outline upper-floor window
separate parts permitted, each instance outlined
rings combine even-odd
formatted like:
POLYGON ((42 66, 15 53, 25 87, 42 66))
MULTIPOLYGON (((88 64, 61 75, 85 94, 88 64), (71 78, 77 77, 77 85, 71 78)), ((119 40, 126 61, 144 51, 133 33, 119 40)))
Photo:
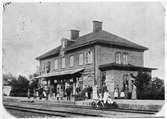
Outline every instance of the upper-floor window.
POLYGON ((57 58, 54 62, 54 69, 58 69, 58 61, 57 58))
POLYGON ((62 61, 62 68, 65 68, 65 58, 63 56, 62 61))
POLYGON ((121 64, 121 53, 119 52, 118 51, 115 55, 115 59, 117 64, 121 64))
POLYGON ((62 40, 62 48, 65 48, 65 40, 62 40))
POLYGON ((127 53, 123 53, 123 64, 128 64, 128 54, 127 53))
POLYGON ((74 56, 70 56, 70 67, 74 66, 74 56))
POLYGON ((83 53, 82 53, 80 54, 79 55, 79 65, 83 65, 83 53))
POLYGON ((49 73, 51 69, 51 62, 49 60, 46 65, 46 72, 49 73))
POLYGON ((89 64, 93 62, 93 55, 92 51, 87 51, 86 53, 86 57, 85 61, 86 59, 86 64, 89 64))
POLYGON ((45 73, 45 64, 43 63, 41 67, 41 73, 45 73))

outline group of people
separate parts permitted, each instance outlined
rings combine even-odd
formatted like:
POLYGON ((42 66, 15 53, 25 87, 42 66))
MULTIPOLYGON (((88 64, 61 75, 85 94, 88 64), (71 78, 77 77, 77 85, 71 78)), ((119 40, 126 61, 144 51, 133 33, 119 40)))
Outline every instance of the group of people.
POLYGON ((34 99, 38 97, 39 97, 40 100, 45 97, 46 99, 47 100, 48 100, 49 94, 49 90, 50 90, 48 86, 44 86, 44 87, 41 86, 37 89, 28 89, 28 94, 27 95, 29 99, 30 99, 32 95, 31 94, 32 91, 30 90, 33 90, 33 97, 34 99))
POLYGON ((129 89, 125 87, 125 88, 120 91, 119 92, 118 84, 114 90, 114 98, 116 99, 120 98, 118 99, 136 99, 136 87, 133 82, 132 80, 132 87, 131 91, 129 90, 127 90, 129 89))
POLYGON ((91 86, 87 86, 87 84, 84 89, 85 95, 85 96, 87 99, 91 99, 91 95, 93 90, 91 86))
POLYGON ((102 97, 101 100, 103 100, 104 104, 112 104, 113 102, 108 90, 107 89, 104 93, 103 99, 102 97))
POLYGON ((106 90, 102 93, 98 93, 97 98, 98 99, 94 99, 93 103, 92 101, 92 106, 96 108, 96 109, 99 108, 103 109, 105 106, 103 105, 109 105, 114 103, 108 91, 109 90, 106 90))

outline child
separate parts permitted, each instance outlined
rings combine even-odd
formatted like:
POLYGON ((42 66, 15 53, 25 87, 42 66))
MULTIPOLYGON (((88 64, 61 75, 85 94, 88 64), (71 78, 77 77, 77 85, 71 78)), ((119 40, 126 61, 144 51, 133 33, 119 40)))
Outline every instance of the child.
POLYGON ((123 99, 125 98, 125 94, 122 88, 120 95, 120 98, 123 99))
POLYGON ((117 86, 114 90, 114 98, 117 99, 118 99, 119 91, 118 84, 117 86))

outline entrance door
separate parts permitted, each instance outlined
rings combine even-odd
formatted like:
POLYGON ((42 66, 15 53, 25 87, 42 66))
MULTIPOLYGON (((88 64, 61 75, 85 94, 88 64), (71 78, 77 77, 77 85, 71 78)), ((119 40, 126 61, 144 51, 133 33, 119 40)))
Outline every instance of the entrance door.
POLYGON ((64 95, 65 85, 62 80, 61 82, 57 83, 57 97, 63 99, 64 95))
POLYGON ((131 87, 131 82, 128 76, 128 74, 124 74, 123 77, 123 89, 125 94, 125 98, 128 99, 132 98, 131 97, 131 90, 130 85, 131 87))

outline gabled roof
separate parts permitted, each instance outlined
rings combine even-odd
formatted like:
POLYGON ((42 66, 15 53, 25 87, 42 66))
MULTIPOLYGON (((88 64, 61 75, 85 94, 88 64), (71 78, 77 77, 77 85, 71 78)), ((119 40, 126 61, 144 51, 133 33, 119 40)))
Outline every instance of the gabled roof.
POLYGON ((60 51, 61 47, 62 46, 59 46, 41 55, 36 58, 38 60, 46 58, 51 56, 58 55, 60 51))
POLYGON ((96 43, 104 43, 114 45, 128 47, 140 50, 147 50, 149 49, 145 47, 132 42, 127 40, 123 38, 113 34, 103 30, 99 32, 92 32, 83 36, 79 37, 76 42, 71 45, 67 48, 67 50, 71 50, 71 49, 79 47, 87 44, 96 43))
MULTIPOLYGON (((132 42, 127 40, 123 38, 113 34, 103 30, 102 31, 96 32, 92 32, 82 36, 77 39, 76 40, 75 42, 68 46, 66 46, 68 47, 64 50, 67 51, 81 47, 92 44, 97 43, 104 44, 108 44, 112 45, 125 47, 130 48, 131 48, 144 51, 144 50, 148 50, 149 49, 145 47, 132 42)), ((42 59, 56 54, 60 52, 61 46, 60 46, 56 48, 36 58, 37 59, 42 59)))

